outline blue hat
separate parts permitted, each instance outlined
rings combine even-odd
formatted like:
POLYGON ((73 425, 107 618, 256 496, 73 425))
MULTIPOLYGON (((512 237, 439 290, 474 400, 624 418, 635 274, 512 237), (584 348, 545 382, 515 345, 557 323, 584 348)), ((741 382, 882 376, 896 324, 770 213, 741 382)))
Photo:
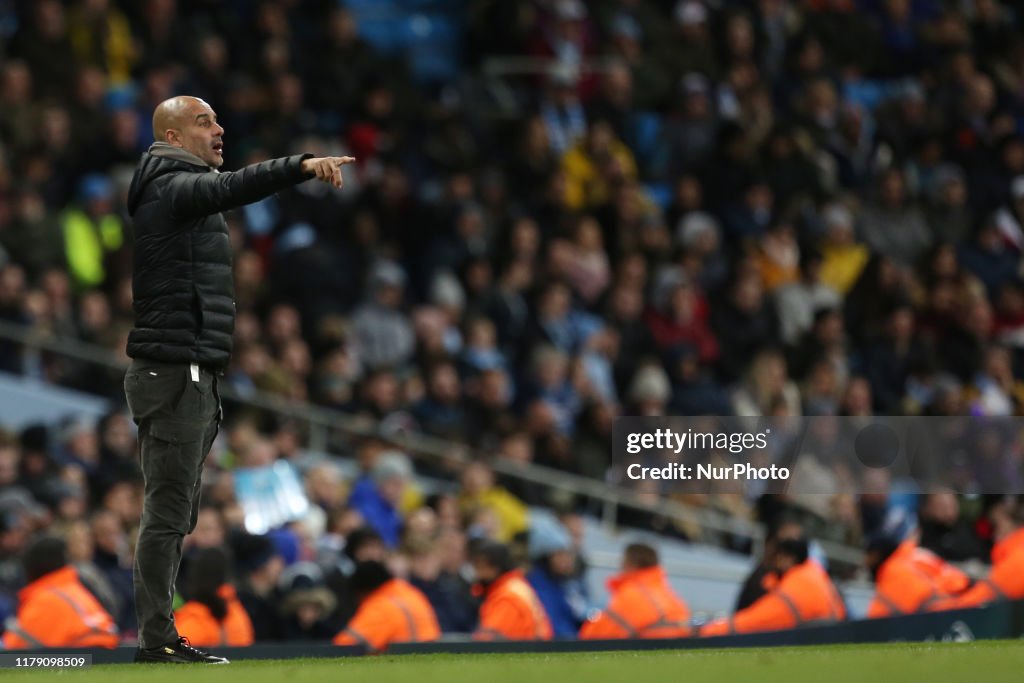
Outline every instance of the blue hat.
POLYGON ((111 111, 115 111, 132 108, 135 102, 136 96, 135 88, 129 85, 127 86, 115 87, 108 89, 104 96, 104 104, 105 108, 111 111))
POLYGON ((569 550, 573 547, 571 538, 564 525, 555 520, 540 516, 532 521, 529 533, 528 547, 529 553, 532 558, 544 557, 555 552, 569 550))
POLYGON ((624 37, 636 41, 642 40, 643 36, 642 30, 638 22, 631 16, 625 13, 618 13, 614 17, 611 23, 611 33, 617 37, 624 37))
POLYGON ((268 564, 274 556, 278 554, 272 539, 267 536, 253 535, 246 533, 242 533, 232 538, 232 545, 238 570, 242 576, 247 576, 268 564))
POLYGON ((111 199, 113 195, 113 183, 108 177, 102 174, 89 174, 82 178, 78 187, 78 196, 80 201, 85 202, 89 202, 98 199, 111 199))
POLYGON ((290 529, 286 527, 282 527, 271 531, 267 534, 272 542, 277 555, 283 558, 286 565, 291 565, 297 561, 299 556, 299 540, 296 534, 290 529))

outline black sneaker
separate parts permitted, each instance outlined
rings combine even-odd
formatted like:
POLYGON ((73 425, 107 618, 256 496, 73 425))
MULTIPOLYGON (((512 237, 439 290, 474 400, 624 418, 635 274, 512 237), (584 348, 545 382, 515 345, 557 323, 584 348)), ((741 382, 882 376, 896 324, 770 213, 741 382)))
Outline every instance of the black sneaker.
POLYGON ((183 663, 229 664, 229 660, 225 658, 216 656, 191 646, 187 638, 179 637, 178 641, 154 648, 138 649, 135 656, 135 663, 183 663))

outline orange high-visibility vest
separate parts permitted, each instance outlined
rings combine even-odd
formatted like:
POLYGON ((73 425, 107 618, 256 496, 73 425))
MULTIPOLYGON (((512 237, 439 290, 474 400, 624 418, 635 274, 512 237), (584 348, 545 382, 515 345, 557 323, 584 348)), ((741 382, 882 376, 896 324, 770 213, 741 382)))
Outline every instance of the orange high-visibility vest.
POLYGON ((932 608, 936 610, 973 607, 1000 600, 1012 600, 1024 598, 1024 527, 1012 533, 997 543, 992 550, 992 567, 987 577, 976 582, 970 589, 955 597, 939 601, 932 608))
MULTIPOLYGON (((967 589, 971 584, 971 579, 966 573, 949 563, 933 552, 915 545, 915 550, 912 559, 916 568, 930 576, 942 591, 950 595, 958 595, 967 589)), ((913 545, 913 540, 905 542, 913 545)))
POLYGON ((473 634, 476 640, 548 640, 552 638, 553 633, 548 616, 542 604, 520 570, 514 570, 504 574, 490 585, 480 609, 480 622, 478 630, 473 634))
POLYGON ((625 572, 610 579, 608 585, 611 596, 608 607, 582 626, 579 637, 583 639, 659 638, 677 638, 689 636, 691 632, 689 624, 690 612, 685 602, 672 590, 662 567, 658 566, 625 572))
POLYGON ((115 648, 120 639, 115 621, 81 582, 73 566, 66 566, 37 579, 19 591, 19 603, 15 622, 7 628, 3 641, 7 649, 20 649, 50 647, 96 647, 115 648))
POLYGON ((441 634, 434 610, 422 592, 404 580, 392 579, 382 585, 365 598, 345 629, 337 634, 333 640, 335 645, 363 645, 372 652, 384 651, 389 644, 399 642, 424 642, 437 640, 441 634))
POLYGON ((222 621, 217 620, 206 605, 195 601, 188 601, 174 613, 175 624, 179 634, 187 637, 192 645, 203 647, 222 646, 248 646, 254 643, 254 630, 250 617, 237 597, 235 590, 232 586, 225 584, 218 589, 218 593, 227 605, 227 613, 222 621))
POLYGON ((826 623, 844 620, 846 616, 845 606, 837 590, 825 571, 816 561, 810 559, 786 572, 781 578, 776 588, 745 609, 738 612, 730 618, 709 623, 700 630, 700 636, 708 636, 788 629, 811 623, 826 623))
POLYGON ((965 590, 971 581, 968 576, 930 551, 919 547, 912 541, 905 541, 883 564, 879 570, 876 582, 876 593, 869 606, 867 616, 873 618, 912 613, 928 609, 933 603, 965 590))

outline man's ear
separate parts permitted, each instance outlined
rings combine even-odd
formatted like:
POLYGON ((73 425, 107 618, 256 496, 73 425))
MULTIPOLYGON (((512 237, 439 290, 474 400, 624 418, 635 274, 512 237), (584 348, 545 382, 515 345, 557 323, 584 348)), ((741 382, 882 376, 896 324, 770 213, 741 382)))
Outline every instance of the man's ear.
POLYGON ((172 129, 167 129, 164 134, 165 138, 165 142, 178 147, 182 147, 180 132, 176 130, 172 129))

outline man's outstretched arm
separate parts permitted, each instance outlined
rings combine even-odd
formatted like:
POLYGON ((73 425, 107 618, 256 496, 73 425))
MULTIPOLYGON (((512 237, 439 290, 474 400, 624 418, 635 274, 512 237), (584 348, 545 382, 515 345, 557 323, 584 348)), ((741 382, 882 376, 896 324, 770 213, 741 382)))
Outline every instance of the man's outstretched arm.
POLYGON ((176 218, 186 220, 195 219, 255 202, 279 191, 313 178, 329 183, 338 188, 343 186, 341 167, 356 160, 352 157, 313 157, 309 154, 274 159, 250 165, 234 172, 216 173, 179 173, 174 175, 168 184, 172 209, 176 218))

